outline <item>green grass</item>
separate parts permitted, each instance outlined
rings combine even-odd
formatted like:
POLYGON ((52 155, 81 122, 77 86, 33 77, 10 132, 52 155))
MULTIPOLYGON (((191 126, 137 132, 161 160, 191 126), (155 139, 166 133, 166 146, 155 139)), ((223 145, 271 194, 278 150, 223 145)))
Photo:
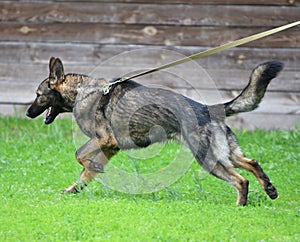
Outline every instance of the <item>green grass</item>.
MULTIPOLYGON (((202 169, 194 162, 182 178, 171 186, 159 192, 141 195, 132 195, 111 190, 96 181, 92 182, 83 193, 75 195, 63 195, 59 192, 77 179, 81 169, 74 156, 76 149, 73 142, 72 121, 67 119, 61 119, 46 127, 41 119, 35 120, 1 117, 0 122, 0 176, 1 182, 0 205, 0 241, 300 241, 299 227, 300 205, 300 146, 300 132, 298 127, 295 131, 245 131, 237 132, 237 136, 246 156, 257 159, 278 189, 279 198, 273 201, 268 198, 252 175, 242 171, 240 173, 250 181, 249 203, 246 207, 235 207, 236 194, 233 188, 224 182, 204 173, 202 169)), ((138 168, 141 172, 153 171, 167 165, 166 160, 180 148, 177 144, 170 143, 158 150, 160 155, 140 162, 132 158, 125 152, 117 155, 112 161, 113 165, 132 171, 138 168)))

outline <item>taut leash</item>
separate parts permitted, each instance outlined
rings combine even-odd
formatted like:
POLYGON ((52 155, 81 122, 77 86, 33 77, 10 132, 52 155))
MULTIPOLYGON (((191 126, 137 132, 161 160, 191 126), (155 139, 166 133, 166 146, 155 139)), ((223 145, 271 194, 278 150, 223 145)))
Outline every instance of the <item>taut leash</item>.
POLYGON ((107 84, 103 86, 103 91, 104 95, 108 94, 112 86, 118 83, 124 82, 134 78, 138 77, 155 72, 184 63, 189 61, 194 60, 208 56, 228 49, 234 47, 265 37, 282 31, 300 24, 300 20, 292 23, 285 25, 266 31, 246 37, 235 41, 231 42, 225 44, 202 52, 185 57, 176 61, 172 62, 141 72, 128 77, 123 77, 107 84))

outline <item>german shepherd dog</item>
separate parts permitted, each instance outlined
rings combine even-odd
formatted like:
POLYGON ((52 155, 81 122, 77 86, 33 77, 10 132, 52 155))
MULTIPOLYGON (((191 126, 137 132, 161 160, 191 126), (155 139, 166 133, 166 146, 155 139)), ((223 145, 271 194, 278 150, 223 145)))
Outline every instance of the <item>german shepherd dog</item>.
POLYGON ((78 192, 99 173, 104 172, 104 167, 112 156, 116 154, 120 149, 128 149, 146 147, 155 142, 163 142, 171 139, 176 140, 189 147, 195 158, 201 166, 211 174, 231 184, 237 191, 237 205, 246 205, 247 199, 249 182, 233 168, 241 168, 254 174, 263 189, 271 199, 276 199, 278 195, 275 188, 257 161, 244 157, 234 134, 224 121, 226 117, 242 112, 247 112, 255 109, 262 99, 269 83, 283 69, 283 63, 276 61, 270 61, 259 65, 253 70, 248 84, 237 97, 228 102, 214 105, 205 105, 192 100, 182 95, 160 88, 151 88, 137 83, 131 80, 113 85, 109 93, 105 95, 103 89, 107 82, 102 79, 97 79, 81 74, 65 74, 63 65, 60 59, 52 57, 49 64, 50 71, 49 76, 38 87, 35 100, 26 113, 27 117, 34 118, 46 111, 45 124, 51 124, 60 113, 67 112, 73 112, 75 119, 83 133, 91 139, 76 152, 76 159, 84 167, 79 180, 63 191, 65 193, 78 192))

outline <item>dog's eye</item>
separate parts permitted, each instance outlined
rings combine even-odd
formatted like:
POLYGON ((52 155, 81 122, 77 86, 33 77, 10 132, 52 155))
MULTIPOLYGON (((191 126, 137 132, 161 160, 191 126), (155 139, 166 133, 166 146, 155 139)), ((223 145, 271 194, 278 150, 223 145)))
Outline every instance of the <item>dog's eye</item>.
POLYGON ((46 102, 47 101, 45 96, 44 95, 40 95, 39 97, 38 95, 38 103, 42 104, 46 102))

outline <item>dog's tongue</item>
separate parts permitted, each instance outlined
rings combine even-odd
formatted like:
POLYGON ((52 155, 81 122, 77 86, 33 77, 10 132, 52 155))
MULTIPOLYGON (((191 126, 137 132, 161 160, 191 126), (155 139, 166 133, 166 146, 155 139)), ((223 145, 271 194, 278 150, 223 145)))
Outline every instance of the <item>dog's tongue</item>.
POLYGON ((51 107, 50 107, 46 110, 45 114, 44 119, 45 122, 46 120, 50 114, 51 110, 51 107))

